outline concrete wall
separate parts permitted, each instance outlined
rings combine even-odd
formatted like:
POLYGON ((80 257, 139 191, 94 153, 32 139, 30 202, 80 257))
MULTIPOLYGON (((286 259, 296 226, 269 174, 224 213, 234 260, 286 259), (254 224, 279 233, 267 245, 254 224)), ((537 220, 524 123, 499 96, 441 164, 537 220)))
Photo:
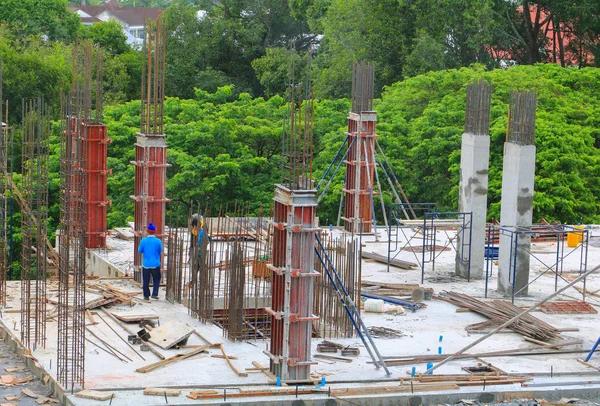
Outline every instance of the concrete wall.
MULTIPOLYGON (((501 213, 500 222, 503 227, 531 227, 532 223, 536 147, 532 145, 523 145, 507 142, 504 147, 504 153, 502 187, 501 213)), ((513 288, 511 283, 513 270, 511 266, 516 258, 516 273, 514 290, 521 296, 527 295, 527 286, 529 279, 531 238, 529 234, 519 234, 517 239, 513 239, 508 235, 500 235, 499 258, 498 291, 510 294, 513 288)))
MULTIPOLYGON (((458 212, 472 212, 472 231, 471 242, 467 233, 463 238, 462 234, 458 234, 457 248, 464 244, 471 244, 470 278, 481 279, 484 275, 484 259, 487 205, 490 136, 475 135, 465 132, 462 137, 461 156, 461 165, 458 212)), ((457 276, 468 278, 468 264, 461 262, 457 252, 455 271, 457 276)))
POLYGON ((113 265, 108 262, 104 259, 96 254, 95 250, 86 249, 86 274, 101 277, 115 278, 119 277, 123 277, 126 275, 124 273, 113 265))

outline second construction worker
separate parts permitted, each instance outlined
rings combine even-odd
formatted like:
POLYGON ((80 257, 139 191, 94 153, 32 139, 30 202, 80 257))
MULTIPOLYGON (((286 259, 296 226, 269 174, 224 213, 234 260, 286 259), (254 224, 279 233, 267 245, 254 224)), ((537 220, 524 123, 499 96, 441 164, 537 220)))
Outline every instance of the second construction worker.
POLYGON ((210 241, 208 237, 205 237, 204 223, 203 216, 197 214, 193 214, 191 219, 192 233, 192 242, 196 241, 196 245, 199 255, 203 246, 210 241))
POLYGON ((143 289, 144 300, 149 301, 150 299, 150 292, 149 285, 151 276, 153 282, 152 299, 158 300, 159 299, 158 295, 161 278, 161 264, 162 244, 161 240, 154 235, 156 232, 156 227, 151 221, 148 225, 147 230, 148 236, 142 239, 138 248, 138 253, 143 255, 142 267, 143 289))

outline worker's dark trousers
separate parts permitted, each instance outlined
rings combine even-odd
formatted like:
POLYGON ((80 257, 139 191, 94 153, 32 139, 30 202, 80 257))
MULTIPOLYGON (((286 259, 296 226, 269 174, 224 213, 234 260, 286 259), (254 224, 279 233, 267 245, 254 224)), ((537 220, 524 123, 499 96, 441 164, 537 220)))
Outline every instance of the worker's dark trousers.
POLYGON ((143 275, 143 292, 144 298, 150 297, 150 292, 149 288, 150 278, 152 275, 153 285, 153 289, 152 296, 158 296, 159 289, 161 278, 160 266, 153 268, 148 268, 142 267, 143 275))

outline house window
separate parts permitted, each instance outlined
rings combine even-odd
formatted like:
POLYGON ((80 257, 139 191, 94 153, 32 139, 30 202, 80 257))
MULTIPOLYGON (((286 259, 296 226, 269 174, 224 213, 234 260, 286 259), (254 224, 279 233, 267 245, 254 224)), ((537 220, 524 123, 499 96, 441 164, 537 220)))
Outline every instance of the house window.
POLYGON ((139 39, 143 39, 144 35, 144 29, 142 28, 136 28, 138 29, 133 29, 129 30, 129 33, 135 38, 139 39))

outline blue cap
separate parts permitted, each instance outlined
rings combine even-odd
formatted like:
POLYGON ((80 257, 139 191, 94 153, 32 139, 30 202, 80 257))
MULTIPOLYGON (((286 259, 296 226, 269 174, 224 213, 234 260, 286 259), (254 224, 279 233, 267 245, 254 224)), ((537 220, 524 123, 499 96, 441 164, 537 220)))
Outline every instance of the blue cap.
POLYGON ((156 231, 156 227, 155 226, 151 221, 148 225, 147 230, 150 231, 156 231))

